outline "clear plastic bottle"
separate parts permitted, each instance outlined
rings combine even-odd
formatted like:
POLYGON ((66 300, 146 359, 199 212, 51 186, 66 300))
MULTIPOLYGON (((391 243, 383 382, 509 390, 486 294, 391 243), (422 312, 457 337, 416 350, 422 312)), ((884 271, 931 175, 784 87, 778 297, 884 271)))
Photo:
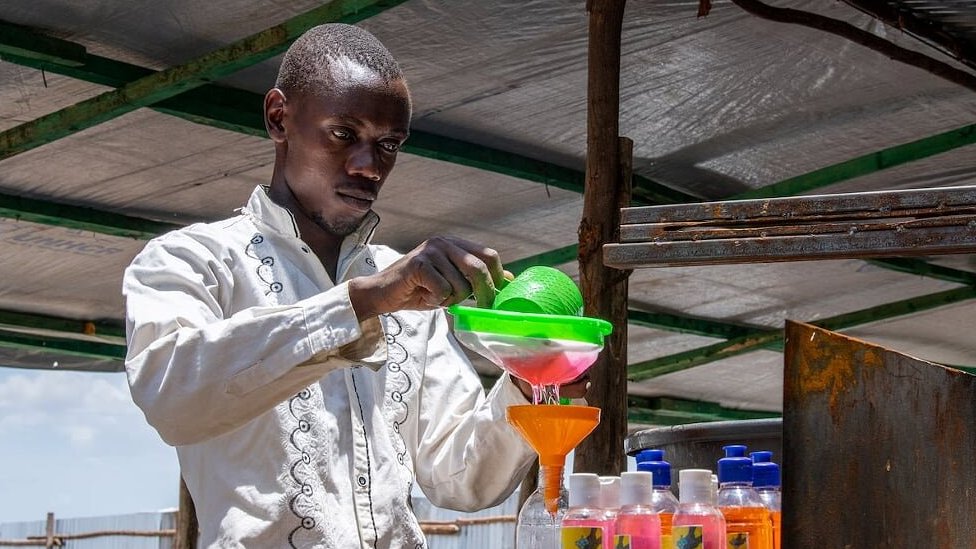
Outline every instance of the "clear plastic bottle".
POLYGON ((753 486, 763 503, 770 512, 772 524, 773 542, 774 549, 781 549, 781 476, 779 464, 772 462, 772 452, 766 451, 759 451, 750 453, 753 463, 753 486))
POLYGON ((665 549, 671 549, 672 520, 679 503, 671 489, 672 475, 670 463, 664 460, 664 451, 659 449, 647 449, 638 453, 636 457, 638 471, 645 471, 653 474, 653 488, 651 504, 651 508, 658 514, 661 526, 661 546, 665 549))
POLYGON ((727 456, 718 460, 718 473, 719 481, 718 506, 725 518, 728 548, 773 549, 772 540, 772 526, 770 514, 752 485, 752 460, 745 456, 746 447, 741 445, 729 445, 723 447, 727 456))
POLYGON ((617 516, 614 547, 624 546, 633 549, 661 549, 660 524, 660 518, 651 506, 653 491, 653 483, 652 474, 648 472, 622 472, 620 479, 620 509, 617 516))
POLYGON ((554 517, 545 507, 545 499, 542 491, 545 484, 545 468, 540 468, 536 490, 526 499, 518 515, 516 530, 516 549, 559 549, 559 530, 562 519, 568 507, 568 494, 560 478, 560 494, 557 513, 554 517))
POLYGON ((706 469, 684 469, 679 472, 679 505, 673 519, 671 546, 664 549, 726 549, 726 522, 721 512, 711 504, 711 471, 706 469))
POLYGON ((601 493, 600 506, 603 509, 605 517, 609 524, 608 540, 614 540, 616 533, 616 521, 620 505, 620 477, 616 476, 600 476, 601 493))
POLYGON ((569 506, 561 522, 560 537, 561 547, 585 547, 589 549, 611 549, 610 525, 601 506, 601 488, 599 476, 589 473, 575 473, 570 475, 569 484, 569 506))

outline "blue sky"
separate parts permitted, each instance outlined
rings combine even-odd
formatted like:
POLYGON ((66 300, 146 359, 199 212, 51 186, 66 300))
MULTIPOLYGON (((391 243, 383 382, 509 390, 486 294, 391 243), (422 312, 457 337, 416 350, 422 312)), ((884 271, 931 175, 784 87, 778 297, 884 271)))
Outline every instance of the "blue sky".
POLYGON ((26 370, 0 367, 0 522, 43 520, 49 511, 62 518, 111 515, 175 508, 178 498, 179 470, 175 450, 164 444, 154 430, 147 425, 141 412, 131 401, 124 374, 26 370))

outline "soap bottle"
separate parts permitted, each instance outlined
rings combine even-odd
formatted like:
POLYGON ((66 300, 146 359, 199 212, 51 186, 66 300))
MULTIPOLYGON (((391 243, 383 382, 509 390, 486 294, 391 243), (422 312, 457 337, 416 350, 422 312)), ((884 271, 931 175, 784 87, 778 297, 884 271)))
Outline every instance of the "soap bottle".
POLYGON ((752 486, 752 460, 745 456, 746 447, 742 445, 723 446, 726 456, 718 460, 718 477, 719 483, 718 506, 726 520, 726 534, 730 548, 773 549, 772 540, 772 524, 770 514, 752 486))
POLYGON ((620 508, 616 522, 614 547, 628 547, 632 549, 661 549, 660 517, 651 506, 653 491, 653 484, 652 473, 638 471, 621 473, 620 480, 620 508))
POLYGON ((561 522, 560 535, 560 547, 567 549, 577 549, 582 546, 591 549, 611 549, 610 525, 601 506, 601 486, 599 478, 596 474, 586 473, 572 473, 569 480, 569 506, 561 522))
POLYGON ((711 504, 711 471, 706 469, 684 469, 679 471, 679 506, 673 518, 672 529, 672 543, 664 549, 726 549, 726 522, 721 512, 711 504))
POLYGON ((766 451, 758 451, 750 453, 753 463, 753 485, 761 500, 769 511, 771 516, 774 549, 781 549, 781 476, 779 464, 772 462, 772 452, 766 451))
POLYGON ((671 489, 672 475, 670 463, 664 460, 664 451, 659 449, 645 449, 636 454, 637 470, 649 472, 653 474, 653 487, 651 503, 651 507, 659 516, 661 527, 661 544, 664 549, 671 549, 671 541, 672 519, 674 514, 678 507, 678 501, 671 489))

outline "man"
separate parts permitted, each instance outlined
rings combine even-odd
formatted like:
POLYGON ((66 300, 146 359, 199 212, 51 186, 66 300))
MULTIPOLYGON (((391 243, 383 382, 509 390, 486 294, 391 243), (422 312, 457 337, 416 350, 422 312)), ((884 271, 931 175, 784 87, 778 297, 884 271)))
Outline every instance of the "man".
MULTIPOLYGON (((489 507, 508 496, 524 475, 534 454, 503 418, 508 405, 526 403, 527 386, 503 376, 486 398, 476 374, 450 334, 442 307, 475 296, 480 304, 489 304, 506 275, 495 251, 459 239, 433 238, 405 255, 368 243, 379 218, 371 209, 408 135, 411 105, 406 83, 393 57, 371 34, 349 25, 325 25, 308 31, 286 52, 275 87, 265 95, 264 118, 276 151, 271 185, 257 188, 238 216, 219 222, 191 226, 151 241, 132 263, 124 275, 129 345, 126 366, 133 398, 166 442, 176 446, 183 475, 197 508, 203 547, 423 547, 426 542, 408 501, 415 482, 436 505, 465 510, 489 507)), ((581 395, 579 383, 563 394, 581 395)))

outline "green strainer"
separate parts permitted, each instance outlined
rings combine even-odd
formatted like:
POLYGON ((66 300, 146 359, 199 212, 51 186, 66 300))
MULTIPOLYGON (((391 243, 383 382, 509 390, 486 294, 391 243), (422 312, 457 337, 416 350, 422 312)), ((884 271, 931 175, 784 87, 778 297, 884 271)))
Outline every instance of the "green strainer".
POLYGON ((495 298, 492 308, 496 310, 526 313, 571 316, 581 316, 583 312, 583 299, 581 293, 573 280, 559 269, 543 266, 533 266, 522 272, 499 292, 495 298))

